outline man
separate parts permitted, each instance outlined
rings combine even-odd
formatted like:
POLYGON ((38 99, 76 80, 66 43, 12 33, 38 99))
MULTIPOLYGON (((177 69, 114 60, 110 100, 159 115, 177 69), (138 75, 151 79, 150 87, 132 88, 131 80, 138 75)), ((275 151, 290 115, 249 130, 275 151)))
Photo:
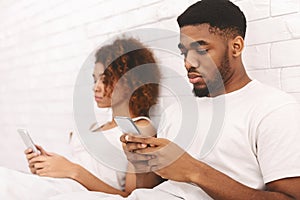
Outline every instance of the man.
MULTIPOLYGON (((224 200, 241 199, 273 199, 300 199, 300 111, 299 104, 291 97, 283 92, 265 85, 248 77, 245 71, 241 57, 246 29, 246 20, 244 15, 237 6, 226 0, 202 0, 189 7, 177 20, 180 27, 180 42, 178 46, 184 56, 186 69, 190 83, 194 85, 194 93, 198 98, 198 109, 203 113, 198 113, 199 121, 202 122, 190 146, 185 150, 169 140, 161 138, 141 138, 125 134, 121 138, 126 150, 132 152, 132 161, 138 163, 139 159, 146 160, 146 170, 150 169, 162 177, 169 180, 156 187, 163 191, 185 199, 220 199, 224 200), (213 101, 224 97, 224 118, 219 129, 215 130, 219 134, 209 150, 203 155, 200 150, 205 146, 206 137, 211 137, 209 125, 214 124, 213 101), (206 121, 208 117, 212 121, 206 121)), ((158 137, 170 138, 170 132, 159 133, 158 137)), ((190 134, 186 132, 178 134, 190 134)))

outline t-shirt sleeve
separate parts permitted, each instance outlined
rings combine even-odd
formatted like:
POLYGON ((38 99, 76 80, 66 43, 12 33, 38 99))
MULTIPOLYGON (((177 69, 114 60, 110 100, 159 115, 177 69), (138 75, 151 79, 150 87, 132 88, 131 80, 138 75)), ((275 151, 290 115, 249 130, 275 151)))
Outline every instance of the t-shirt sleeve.
POLYGON ((261 170, 262 175, 265 183, 285 178, 294 177, 300 176, 300 104, 296 103, 291 103, 289 104, 283 105, 269 113, 263 118, 258 127, 257 146, 257 157, 261 170))

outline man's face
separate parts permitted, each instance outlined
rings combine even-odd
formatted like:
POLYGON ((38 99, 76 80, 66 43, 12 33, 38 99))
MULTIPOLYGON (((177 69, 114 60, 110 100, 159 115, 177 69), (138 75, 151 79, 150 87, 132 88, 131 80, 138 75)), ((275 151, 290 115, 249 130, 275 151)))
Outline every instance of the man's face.
POLYGON ((225 93, 224 89, 225 81, 229 78, 230 70, 229 60, 228 53, 228 44, 226 40, 221 36, 217 33, 210 32, 210 26, 207 24, 202 24, 200 25, 191 25, 182 27, 180 31, 180 43, 178 46, 184 56, 185 62, 185 66, 187 70, 190 83, 192 83, 194 87, 194 91, 195 95, 199 97, 208 96, 214 96, 225 93))

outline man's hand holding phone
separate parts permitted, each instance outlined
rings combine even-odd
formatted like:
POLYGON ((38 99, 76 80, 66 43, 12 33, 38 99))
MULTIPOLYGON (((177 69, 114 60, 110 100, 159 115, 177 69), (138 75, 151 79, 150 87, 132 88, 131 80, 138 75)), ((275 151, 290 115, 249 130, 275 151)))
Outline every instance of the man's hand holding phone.
POLYGON ((145 148, 148 146, 143 144, 132 142, 127 142, 125 138, 125 137, 130 135, 138 137, 148 137, 157 133, 150 122, 144 119, 141 119, 144 121, 139 123, 144 125, 143 126, 139 126, 135 124, 131 118, 127 117, 119 116, 117 116, 114 118, 119 128, 124 134, 125 135, 122 135, 120 139, 122 142, 123 149, 126 155, 128 160, 133 166, 134 167, 129 168, 130 172, 135 173, 139 172, 137 173, 149 172, 149 169, 145 169, 147 168, 147 163, 149 159, 147 156, 140 155, 135 153, 134 154, 134 149, 145 148))
POLYGON ((179 146, 172 142, 167 139, 150 137, 144 138, 132 135, 124 134, 120 138, 123 143, 126 147, 127 151, 133 151, 137 162, 139 160, 144 161, 144 172, 153 172, 165 179, 170 179, 176 181, 187 182, 191 182, 191 178, 193 174, 190 169, 194 169, 198 162, 197 160, 190 155, 183 149, 179 146))
POLYGON ((141 143, 137 142, 132 142, 127 140, 128 137, 134 137, 143 138, 143 136, 138 135, 134 135, 124 134, 120 137, 120 141, 121 139, 123 149, 126 155, 128 160, 132 165, 132 167, 128 169, 130 173, 146 173, 150 172, 150 169, 148 165, 148 161, 153 158, 151 156, 139 154, 134 151, 141 149, 148 148, 148 145, 146 144, 141 143))

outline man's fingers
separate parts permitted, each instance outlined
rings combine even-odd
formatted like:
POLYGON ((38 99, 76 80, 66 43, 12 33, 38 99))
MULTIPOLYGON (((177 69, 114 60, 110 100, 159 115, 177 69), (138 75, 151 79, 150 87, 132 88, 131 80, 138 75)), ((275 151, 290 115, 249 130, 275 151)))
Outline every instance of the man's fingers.
POLYGON ((158 147, 153 147, 149 146, 146 148, 141 148, 134 150, 135 153, 140 154, 152 154, 150 155, 155 156, 154 153, 158 151, 160 148, 158 147))
POLYGON ((151 155, 145 155, 134 153, 129 152, 128 154, 127 152, 127 156, 128 160, 134 163, 135 162, 143 161, 147 161, 152 159, 155 157, 151 155))
POLYGON ((140 143, 150 145, 152 144, 157 145, 155 144, 159 145, 158 139, 157 141, 156 138, 150 137, 144 137, 136 136, 125 134, 124 139, 126 144, 126 142, 129 142, 140 143))
POLYGON ((122 134, 124 135, 121 135, 120 140, 122 143, 127 143, 126 139, 125 138, 126 134, 122 134))
POLYGON ((127 170, 129 170, 126 172, 133 173, 147 173, 151 172, 151 166, 149 166, 147 161, 141 161, 139 162, 131 163, 133 167, 128 168, 127 170))
POLYGON ((134 151, 138 149, 143 149, 147 147, 147 144, 135 143, 125 143, 127 144, 123 147, 125 151, 129 151, 130 152, 134 151))

